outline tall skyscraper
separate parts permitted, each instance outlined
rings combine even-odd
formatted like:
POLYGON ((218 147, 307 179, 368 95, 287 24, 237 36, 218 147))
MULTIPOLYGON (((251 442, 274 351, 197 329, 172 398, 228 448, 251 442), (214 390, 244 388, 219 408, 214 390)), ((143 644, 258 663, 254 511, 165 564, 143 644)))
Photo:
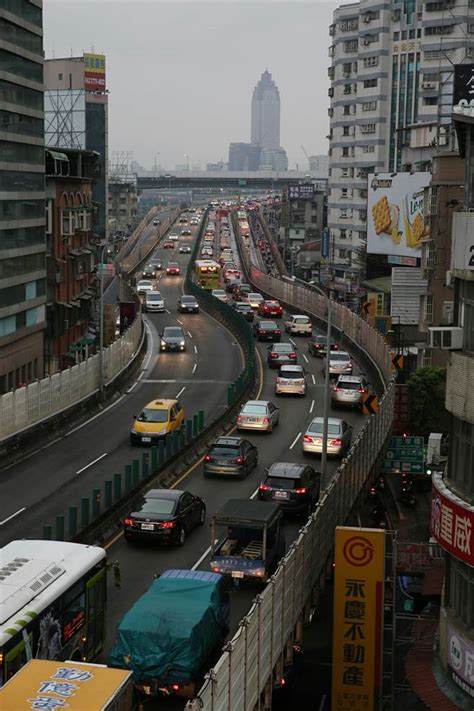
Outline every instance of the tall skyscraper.
POLYGON ((251 110, 251 143, 259 145, 263 149, 280 149, 280 99, 279 90, 269 72, 265 70, 253 91, 251 110))
POLYGON ((0 83, 0 106, 2 118, 0 128, 0 392, 4 392, 43 376, 45 313, 46 250, 45 229, 45 170, 43 85, 42 0, 2 3, 0 65, 2 77, 0 83))
POLYGON ((406 147, 417 148, 409 169, 429 171, 429 158, 439 149, 444 150, 452 143, 451 112, 453 77, 453 64, 472 61, 474 49, 471 31, 474 15, 469 3, 457 0, 430 1, 410 0, 404 3, 391 0, 361 0, 336 8, 330 29, 331 45, 328 52, 333 61, 328 70, 330 81, 330 127, 328 220, 331 242, 330 260, 338 270, 338 276, 358 273, 363 265, 367 236, 367 174, 374 172, 395 172, 404 169, 402 152, 406 147), (416 138, 414 126, 421 123, 431 127, 427 144, 422 145, 416 138))

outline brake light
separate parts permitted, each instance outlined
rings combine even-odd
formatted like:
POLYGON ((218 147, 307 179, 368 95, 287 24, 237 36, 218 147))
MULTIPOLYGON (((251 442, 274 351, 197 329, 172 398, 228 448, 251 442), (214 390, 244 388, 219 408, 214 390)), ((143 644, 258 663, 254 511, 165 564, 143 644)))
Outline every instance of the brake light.
POLYGON ((262 484, 259 486, 259 490, 262 491, 267 491, 269 490, 269 486, 265 485, 266 484, 262 484))
POLYGON ((363 387, 359 387, 361 388, 358 388, 358 392, 360 393, 364 393, 365 391, 363 387))
POLYGON ((270 423, 269 422, 269 418, 268 417, 264 417, 263 419, 263 423, 266 424, 270 423))
POLYGON ((240 465, 241 464, 245 464, 246 460, 246 458, 240 456, 236 458, 235 462, 240 465))
POLYGON ((134 524, 134 520, 130 518, 126 518, 124 521, 124 525, 128 526, 132 526, 134 524))
POLYGON ((300 488, 295 490, 294 489, 294 493, 300 495, 307 493, 307 489, 305 488, 300 488))
POLYGON ((208 462, 212 460, 213 459, 209 456, 211 455, 206 454, 204 458, 204 461, 208 462))
POLYGON ((343 391, 342 390, 342 388, 337 386, 335 386, 334 389, 334 391, 339 392, 343 391))
POLYGON ((278 354, 273 352, 271 352, 270 355, 271 358, 274 359, 278 357, 278 354))
POLYGON ((303 441, 308 443, 312 443, 313 442, 313 438, 310 436, 305 435, 303 438, 303 441))
POLYGON ((178 684, 173 684, 171 687, 172 690, 174 691, 178 691, 180 687, 179 686, 178 684))
POLYGON ((240 415, 237 417, 237 421, 238 423, 243 421, 241 420, 243 419, 240 415))
POLYGON ((342 444, 342 440, 340 439, 332 439, 334 440, 330 440, 330 444, 336 446, 340 446, 342 444))
POLYGON ((347 368, 352 368, 352 362, 348 362, 346 365, 347 368))
POLYGON ((175 526, 175 522, 173 521, 166 521, 168 522, 164 522, 159 526, 163 529, 170 529, 174 527, 175 526))
POLYGON ((289 357, 292 359, 296 359, 296 353, 291 353, 290 352, 289 357))
POLYGON ((212 572, 218 573, 222 572, 220 568, 215 566, 213 567, 212 568, 212 572))

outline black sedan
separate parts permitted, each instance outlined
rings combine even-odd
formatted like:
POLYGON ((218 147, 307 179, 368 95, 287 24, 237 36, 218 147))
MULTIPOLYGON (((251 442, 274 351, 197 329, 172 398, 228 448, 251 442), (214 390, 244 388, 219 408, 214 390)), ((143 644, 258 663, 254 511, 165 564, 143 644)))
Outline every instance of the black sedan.
POLYGON ((244 479, 252 469, 256 467, 258 462, 258 452, 257 447, 247 440, 240 437, 220 437, 212 444, 204 458, 204 476, 217 475, 234 475, 244 479))
POLYGON ((234 302, 233 307, 236 311, 244 317, 248 322, 253 322, 254 318, 254 312, 249 303, 247 302, 234 302))
POLYGON ((266 340, 267 341, 279 342, 281 339, 281 330, 279 326, 273 321, 267 321, 261 320, 260 322, 254 325, 254 334, 258 341, 262 341, 266 340))
POLYGON ((180 327, 169 326, 164 328, 163 332, 159 335, 161 336, 160 343, 160 350, 165 351, 184 351, 186 348, 186 341, 183 329, 180 327))
POLYGON ((183 545, 189 532, 198 525, 203 525, 206 517, 206 507, 203 499, 186 491, 163 489, 153 489, 145 494, 139 508, 128 515, 123 522, 125 540, 130 541, 139 539, 152 540, 162 543, 171 543, 183 545))
MULTIPOLYGON (((327 336, 321 335, 313 335, 308 343, 308 351, 312 356, 322 358, 326 356, 327 352, 327 336)), ((336 343, 332 342, 331 344, 330 351, 338 350, 338 347, 336 343)))
POLYGON ((178 300, 177 304, 177 308, 179 312, 184 313, 199 313, 199 304, 195 297, 191 295, 182 295, 178 300))
POLYGON ((297 358, 296 347, 289 343, 279 343, 272 346, 269 346, 267 352, 267 362, 270 368, 278 368, 282 365, 292 364, 293 365, 297 363, 297 358))

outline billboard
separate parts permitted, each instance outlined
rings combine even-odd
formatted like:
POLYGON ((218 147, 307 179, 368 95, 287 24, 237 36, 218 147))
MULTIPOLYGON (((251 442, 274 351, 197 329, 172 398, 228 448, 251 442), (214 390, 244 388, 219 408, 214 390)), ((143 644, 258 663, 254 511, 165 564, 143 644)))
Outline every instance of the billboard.
POLYGON ((472 698, 474 699, 474 644, 471 639, 465 636, 448 622, 447 625, 447 661, 452 680, 472 698))
POLYGON ((333 642, 332 711, 372 711, 378 707, 376 699, 381 687, 381 674, 384 584, 385 532, 379 529, 356 528, 337 526, 335 541, 335 568, 333 642))
POLYGON ((432 477, 431 534, 441 547, 457 559, 474 568, 474 543, 471 539, 474 526, 474 511, 453 493, 448 490, 440 474, 434 473, 432 477))
POLYGON ((67 89, 65 90, 46 90, 44 96, 45 126, 45 136, 46 146, 60 148, 86 149, 86 130, 85 117, 86 107, 85 90, 79 90, 67 89))
POLYGON ((288 185, 288 198, 291 200, 312 200, 314 196, 315 190, 315 186, 311 183, 306 184, 292 185, 288 185))
POLYGON ((83 53, 84 65, 84 88, 88 91, 103 93, 106 89, 105 66, 105 55, 99 54, 83 53))
POLYGON ((454 66, 453 106, 468 107, 474 107, 474 64, 462 64, 454 66))
POLYGON ((421 172, 417 173, 379 174, 368 174, 367 253, 377 254, 394 255, 409 257, 421 257, 421 245, 423 240, 429 237, 430 230, 424 209, 427 194, 431 181, 431 173, 421 172))

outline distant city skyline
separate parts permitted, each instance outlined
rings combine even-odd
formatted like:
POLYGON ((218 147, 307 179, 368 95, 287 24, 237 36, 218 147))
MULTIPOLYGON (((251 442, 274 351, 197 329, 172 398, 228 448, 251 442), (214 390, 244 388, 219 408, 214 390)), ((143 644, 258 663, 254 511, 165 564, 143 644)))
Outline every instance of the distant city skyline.
POLYGON ((330 84, 326 73, 329 26, 336 3, 272 2, 257 3, 241 2, 143 2, 139 0, 115 2, 76 0, 44 0, 44 45, 46 58, 77 56, 92 50, 105 53, 109 94, 109 151, 132 150, 136 161, 151 170, 156 162, 167 170, 188 162, 190 166, 227 160, 229 143, 250 140, 250 102, 256 81, 266 66, 275 79, 282 98, 280 141, 287 151, 291 168, 306 169, 308 163, 300 145, 310 154, 326 153, 328 145, 327 91, 330 84))
POLYGON ((278 149, 280 146, 280 110, 281 110, 279 90, 269 71, 265 69, 260 78, 253 91, 251 106, 251 123, 250 142, 266 149, 278 149))

